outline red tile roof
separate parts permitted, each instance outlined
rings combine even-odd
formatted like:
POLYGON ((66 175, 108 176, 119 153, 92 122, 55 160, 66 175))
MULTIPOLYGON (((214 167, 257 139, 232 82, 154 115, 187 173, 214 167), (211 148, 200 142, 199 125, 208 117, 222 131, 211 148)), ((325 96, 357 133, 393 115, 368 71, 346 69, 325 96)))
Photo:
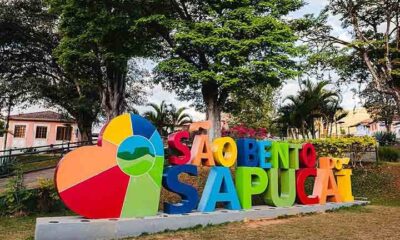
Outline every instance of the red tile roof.
POLYGON ((71 123, 75 123, 75 119, 69 118, 64 115, 51 111, 40 111, 42 112, 24 113, 15 115, 11 115, 9 119, 12 120, 16 120, 35 121, 43 121, 56 122, 71 123))

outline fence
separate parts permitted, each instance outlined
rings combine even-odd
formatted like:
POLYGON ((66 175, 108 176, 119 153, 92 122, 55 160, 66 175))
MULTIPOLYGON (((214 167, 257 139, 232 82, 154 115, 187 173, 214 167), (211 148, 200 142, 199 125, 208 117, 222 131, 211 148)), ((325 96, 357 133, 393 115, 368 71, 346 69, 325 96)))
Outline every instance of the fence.
POLYGON ((64 143, 39 146, 23 148, 17 148, 4 150, 0 151, 0 178, 5 177, 12 175, 16 168, 21 168, 25 172, 37 171, 55 167, 61 157, 68 152, 81 146, 86 145, 91 145, 95 144, 98 140, 93 140, 92 142, 88 141, 74 142, 64 142, 64 143))

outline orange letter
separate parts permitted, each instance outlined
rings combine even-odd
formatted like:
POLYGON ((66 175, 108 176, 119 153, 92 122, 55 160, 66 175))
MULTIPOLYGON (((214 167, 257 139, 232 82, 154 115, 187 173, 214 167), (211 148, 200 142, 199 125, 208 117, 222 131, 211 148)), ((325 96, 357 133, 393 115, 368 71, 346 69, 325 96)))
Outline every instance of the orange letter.
POLYGON ((318 196, 321 204, 325 204, 326 201, 333 202, 342 202, 333 172, 332 168, 334 167, 334 162, 331 158, 327 157, 319 158, 319 164, 321 168, 317 169, 317 176, 315 180, 313 192, 313 196, 318 196))
POLYGON ((203 162, 203 165, 208 166, 215 166, 215 164, 209 140, 208 141, 208 136, 204 134, 200 135, 196 135, 194 139, 191 151, 191 164, 193 165, 200 166, 203 162))

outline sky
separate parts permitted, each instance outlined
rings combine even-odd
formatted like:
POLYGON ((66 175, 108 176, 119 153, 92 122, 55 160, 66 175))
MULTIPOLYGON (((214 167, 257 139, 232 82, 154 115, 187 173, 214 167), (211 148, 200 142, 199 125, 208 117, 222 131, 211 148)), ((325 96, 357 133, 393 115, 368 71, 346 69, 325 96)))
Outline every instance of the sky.
MULTIPOLYGON (((149 93, 148 102, 156 103, 158 104, 165 99, 168 103, 171 103, 178 107, 190 107, 190 102, 183 102, 179 101, 174 93, 164 91, 161 86, 158 85, 154 87, 145 89, 149 93)), ((327 0, 306 0, 307 5, 297 11, 290 14, 290 17, 298 18, 306 14, 318 14, 328 2, 327 0)), ((343 95, 343 101, 342 106, 346 109, 350 110, 356 107, 360 107, 360 100, 351 90, 352 86, 341 86, 341 91, 343 95)), ((333 27, 333 34, 345 40, 350 38, 348 32, 340 27, 340 23, 337 17, 330 17, 328 20, 329 24, 333 27)), ((297 80, 289 80, 284 83, 280 93, 281 99, 284 99, 286 96, 295 94, 299 89, 297 80)), ((23 108, 19 107, 13 109, 12 113, 15 114, 25 112, 32 112, 45 110, 49 109, 39 105, 32 106, 23 108)), ((192 115, 195 120, 201 120, 205 118, 204 114, 196 111, 192 108, 188 108, 188 113, 192 115)), ((151 62, 147 62, 145 68, 151 69, 156 64, 151 62)), ((148 107, 137 107, 140 112, 148 110, 148 107)))

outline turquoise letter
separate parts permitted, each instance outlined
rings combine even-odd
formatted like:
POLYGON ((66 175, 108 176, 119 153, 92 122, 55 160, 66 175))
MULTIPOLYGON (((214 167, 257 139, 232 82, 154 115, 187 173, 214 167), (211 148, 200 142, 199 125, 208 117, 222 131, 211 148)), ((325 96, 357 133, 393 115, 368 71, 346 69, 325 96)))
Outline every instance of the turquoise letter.
POLYGON ((229 168, 223 167, 212 167, 207 180, 201 199, 198 206, 198 211, 205 212, 210 212, 214 211, 216 206, 217 202, 223 202, 226 208, 233 210, 241 210, 240 204, 234 184, 231 175, 229 168))

